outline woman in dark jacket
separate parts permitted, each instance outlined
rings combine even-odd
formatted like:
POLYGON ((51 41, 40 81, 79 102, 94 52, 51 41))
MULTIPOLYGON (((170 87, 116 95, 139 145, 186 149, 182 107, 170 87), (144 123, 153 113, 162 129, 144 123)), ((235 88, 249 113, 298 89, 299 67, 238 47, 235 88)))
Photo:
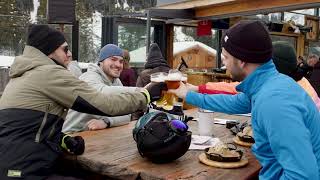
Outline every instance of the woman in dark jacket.
POLYGON ((311 84, 316 91, 319 97, 320 95, 320 63, 319 59, 315 65, 314 64, 313 70, 310 76, 309 80, 311 84))
POLYGON ((149 52, 145 66, 145 70, 142 71, 139 76, 137 80, 136 86, 139 87, 143 87, 149 83, 151 82, 150 79, 150 75, 154 73, 160 72, 164 72, 168 73, 170 69, 170 68, 167 62, 163 57, 161 52, 160 49, 156 43, 152 43, 150 47, 149 52))
POLYGON ((129 50, 123 50, 124 57, 123 68, 122 73, 121 71, 120 77, 119 77, 124 87, 125 86, 129 86, 133 87, 136 86, 136 75, 134 71, 130 66, 129 61, 130 63, 130 55, 128 51, 129 50))

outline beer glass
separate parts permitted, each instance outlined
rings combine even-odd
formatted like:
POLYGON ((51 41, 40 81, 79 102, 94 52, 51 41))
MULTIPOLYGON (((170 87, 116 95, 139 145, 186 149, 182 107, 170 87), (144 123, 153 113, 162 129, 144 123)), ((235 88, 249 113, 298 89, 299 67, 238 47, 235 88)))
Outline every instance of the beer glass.
MULTIPOLYGON (((182 73, 180 71, 176 70, 170 70, 167 77, 166 76, 165 82, 167 86, 168 89, 177 89, 180 85, 180 84, 182 77, 182 73)), ((173 106, 177 105, 178 101, 178 97, 175 95, 171 93, 166 92, 165 94, 167 101, 167 105, 173 108, 173 106)))
POLYGON ((181 82, 182 81, 185 85, 187 82, 187 78, 188 80, 187 74, 182 74, 181 82))
POLYGON ((180 86, 180 82, 182 78, 182 73, 180 71, 176 70, 170 70, 166 79, 165 80, 166 85, 167 83, 167 88, 170 89, 176 89, 180 86))
MULTIPOLYGON (((156 72, 158 73, 154 73, 150 75, 151 84, 152 83, 154 83, 165 82, 166 76, 167 78, 167 73, 161 72, 156 72)), ((167 99, 165 91, 163 91, 160 99, 154 103, 158 108, 163 107, 167 105, 167 99)))
POLYGON ((158 73, 154 73, 150 75, 150 78, 151 82, 157 83, 162 82, 164 82, 167 75, 166 74, 168 73, 156 72, 158 73))

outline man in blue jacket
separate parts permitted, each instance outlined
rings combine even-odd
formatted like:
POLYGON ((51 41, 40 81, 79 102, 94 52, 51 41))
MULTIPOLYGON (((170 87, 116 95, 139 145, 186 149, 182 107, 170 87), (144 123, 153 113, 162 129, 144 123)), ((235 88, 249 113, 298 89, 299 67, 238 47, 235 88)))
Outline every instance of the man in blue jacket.
POLYGON ((320 167, 320 118, 318 110, 309 95, 291 78, 277 71, 272 60, 272 43, 268 32, 262 23, 258 21, 241 21, 228 30, 222 39, 222 53, 224 57, 224 63, 235 81, 243 81, 236 88, 240 93, 236 95, 209 95, 188 91, 187 85, 181 83, 180 87, 176 90, 170 90, 181 98, 185 98, 187 103, 206 109, 230 114, 247 113, 252 112, 252 124, 255 143, 252 147, 252 151, 260 162, 262 166, 258 179, 320 179, 319 173, 320 167))

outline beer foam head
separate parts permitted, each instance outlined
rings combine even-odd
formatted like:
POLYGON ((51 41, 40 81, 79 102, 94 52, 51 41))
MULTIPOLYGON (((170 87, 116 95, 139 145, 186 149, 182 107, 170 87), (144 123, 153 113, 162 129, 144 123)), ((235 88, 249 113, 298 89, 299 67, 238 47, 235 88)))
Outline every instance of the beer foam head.
POLYGON ((160 72, 161 73, 157 72, 159 73, 154 73, 150 75, 150 80, 153 82, 164 82, 166 77, 166 75, 165 74, 160 72))
POLYGON ((179 72, 175 72, 173 73, 169 73, 166 79, 166 80, 171 81, 180 81, 182 78, 182 74, 179 72))
POLYGON ((150 81, 151 79, 151 82, 164 82, 164 78, 162 77, 151 77, 150 81))

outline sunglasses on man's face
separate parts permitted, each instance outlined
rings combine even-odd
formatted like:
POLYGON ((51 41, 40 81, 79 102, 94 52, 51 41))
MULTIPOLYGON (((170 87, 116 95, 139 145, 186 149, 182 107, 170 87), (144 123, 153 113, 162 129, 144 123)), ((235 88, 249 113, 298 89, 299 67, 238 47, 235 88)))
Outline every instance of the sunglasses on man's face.
POLYGON ((67 56, 69 50, 68 46, 64 46, 66 47, 63 47, 63 50, 67 56))

